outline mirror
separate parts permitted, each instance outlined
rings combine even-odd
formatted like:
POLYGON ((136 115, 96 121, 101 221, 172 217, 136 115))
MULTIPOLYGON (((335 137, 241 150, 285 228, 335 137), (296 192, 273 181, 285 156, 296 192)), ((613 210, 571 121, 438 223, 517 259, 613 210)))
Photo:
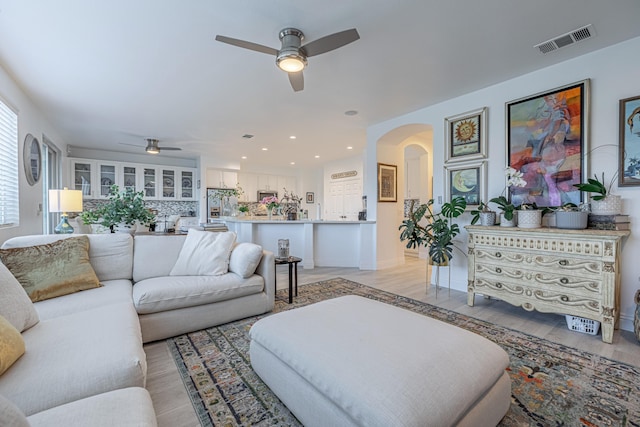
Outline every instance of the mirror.
POLYGON ((23 151, 23 155, 25 174, 29 185, 33 186, 39 181, 41 173, 41 152, 38 140, 32 134, 27 134, 24 144, 23 151))

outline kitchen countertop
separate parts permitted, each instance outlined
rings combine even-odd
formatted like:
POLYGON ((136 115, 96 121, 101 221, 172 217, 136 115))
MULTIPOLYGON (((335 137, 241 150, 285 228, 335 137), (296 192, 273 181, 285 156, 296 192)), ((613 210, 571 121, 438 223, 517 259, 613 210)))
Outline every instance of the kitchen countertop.
POLYGON ((224 222, 249 223, 262 223, 285 224, 303 224, 307 223, 322 224, 373 224, 377 221, 339 220, 316 220, 306 219, 300 220, 270 219, 266 216, 254 216, 250 217, 221 217, 209 223, 224 222))

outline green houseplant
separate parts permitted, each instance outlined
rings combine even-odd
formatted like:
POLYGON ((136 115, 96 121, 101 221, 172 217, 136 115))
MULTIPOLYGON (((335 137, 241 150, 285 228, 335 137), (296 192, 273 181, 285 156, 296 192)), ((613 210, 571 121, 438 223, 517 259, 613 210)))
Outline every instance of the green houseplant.
POLYGON ((434 203, 433 199, 419 206, 414 211, 414 202, 412 202, 409 212, 409 218, 403 221, 399 227, 401 241, 407 241, 406 248, 412 248, 427 245, 430 259, 435 265, 447 265, 453 254, 453 239, 461 232, 458 224, 452 223, 451 220, 463 214, 466 207, 466 200, 461 197, 457 197, 443 205, 440 212, 434 213, 432 207, 434 203))
POLYGON ((602 173, 602 180, 598 179, 598 176, 594 174, 594 178, 588 178, 586 183, 574 184, 574 187, 583 192, 591 193, 591 213, 598 215, 613 215, 621 213, 622 207, 621 196, 611 194, 611 188, 615 179, 615 174, 608 186, 605 184, 604 173, 602 173))
POLYGON ((111 185, 109 193, 108 200, 95 209, 90 211, 84 212, 81 217, 85 223, 98 223, 114 231, 114 227, 118 226, 133 230, 136 222, 147 226, 155 221, 155 217, 151 211, 145 207, 144 196, 143 192, 136 192, 130 188, 121 191, 117 185, 111 185))

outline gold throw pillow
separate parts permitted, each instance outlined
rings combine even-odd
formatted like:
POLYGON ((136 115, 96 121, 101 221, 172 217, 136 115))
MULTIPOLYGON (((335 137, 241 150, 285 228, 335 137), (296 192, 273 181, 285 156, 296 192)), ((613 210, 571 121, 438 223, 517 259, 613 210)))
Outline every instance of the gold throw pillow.
POLYGON ((4 317, 0 316, 0 376, 17 360, 25 353, 25 343, 19 331, 7 320, 4 317))
POLYGON ((0 250, 0 259, 21 284, 33 302, 39 301, 101 286, 97 277, 89 261, 89 240, 87 236, 78 236, 59 240, 49 244, 0 250))

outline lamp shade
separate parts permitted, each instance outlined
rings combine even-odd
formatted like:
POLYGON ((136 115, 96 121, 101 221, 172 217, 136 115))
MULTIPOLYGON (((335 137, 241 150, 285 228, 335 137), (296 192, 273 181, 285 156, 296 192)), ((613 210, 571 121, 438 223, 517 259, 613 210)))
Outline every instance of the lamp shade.
POLYGON ((83 209, 83 205, 82 190, 70 190, 66 187, 61 190, 49 190, 49 212, 81 212, 83 209))

